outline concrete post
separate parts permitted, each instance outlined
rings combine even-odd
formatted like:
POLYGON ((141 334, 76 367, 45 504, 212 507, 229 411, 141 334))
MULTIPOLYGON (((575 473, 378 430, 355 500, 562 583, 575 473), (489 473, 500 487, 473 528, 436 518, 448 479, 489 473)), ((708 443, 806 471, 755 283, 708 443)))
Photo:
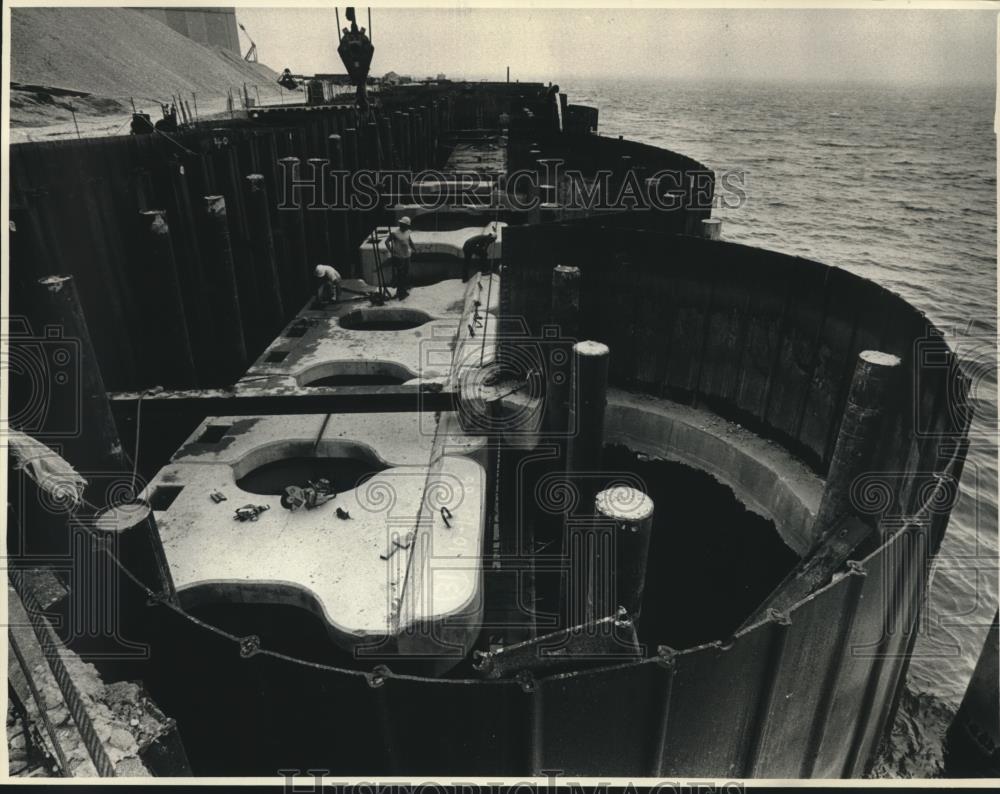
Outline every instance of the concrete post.
POLYGON ((260 297, 263 326, 273 333, 277 333, 283 325, 285 317, 278 274, 270 216, 270 208, 263 175, 251 174, 246 177, 246 203, 250 224, 250 237, 260 297))
POLYGON ((568 427, 568 401, 572 371, 572 347, 579 333, 580 293, 580 268, 571 266, 559 265, 553 269, 552 282, 551 320, 558 329, 558 335, 548 352, 549 356, 546 381, 545 431, 563 437, 568 427))
MULTIPOLYGON (((51 425, 40 428, 47 433, 45 443, 61 447, 63 457, 80 472, 121 470, 126 461, 119 435, 109 404, 96 353, 93 346, 73 277, 68 275, 51 275, 38 280, 36 306, 46 324, 57 329, 66 344, 63 352, 68 352, 67 360, 53 375, 53 382, 38 384, 39 393, 32 392, 30 399, 49 405, 45 417, 47 426, 50 419, 57 428, 66 427, 66 436, 55 436, 51 425), (60 383, 59 374, 74 370, 77 379, 60 383)), ((54 356, 60 352, 54 336, 46 339, 52 346, 54 356)), ((17 349, 13 336, 10 343, 17 349)))
POLYGON ((203 196, 205 231, 203 248, 206 265, 205 271, 210 293, 210 304, 216 319, 215 328, 216 349, 220 360, 220 372, 231 372, 234 379, 246 371, 247 363, 247 354, 240 303, 230 239, 225 200, 221 195, 203 196))
POLYGON ((164 373, 161 385, 188 388, 198 386, 198 380, 185 316, 170 230, 163 210, 148 210, 140 212, 143 235, 150 261, 144 264, 152 289, 150 309, 156 314, 149 318, 154 330, 153 337, 161 342, 158 352, 161 358, 164 373))
POLYGON ((115 555, 129 573, 143 585, 157 595, 173 598, 175 594, 174 584, 151 507, 143 501, 129 504, 114 506, 102 511, 95 519, 95 528, 111 540, 115 555))
POLYGON ((713 218, 701 219, 701 236, 710 240, 721 240, 722 223, 721 219, 713 218))
MULTIPOLYGON (((572 374, 570 394, 566 480, 576 506, 589 506, 594 504, 603 445, 609 354, 608 346, 595 341, 583 341, 574 344, 572 350, 572 374)), ((595 534, 592 530, 593 519, 567 514, 563 535, 563 557, 568 558, 569 568, 561 586, 560 611, 564 626, 577 625, 585 620, 588 588, 593 574, 595 534)))
POLYGON ((820 504, 813 527, 813 539, 816 544, 843 519, 855 513, 851 500, 851 488, 856 479, 867 471, 883 415, 889 408, 893 385, 902 361, 896 355, 870 350, 859 354, 820 504))
MULTIPOLYGON (((610 351, 606 344, 594 341, 582 341, 573 344, 572 371, 569 413, 569 434, 568 466, 571 474, 599 471, 602 457, 610 351)), ((594 495, 588 493, 586 503, 594 495)))
POLYGON ((588 620, 598 620, 615 614, 620 606, 633 619, 639 616, 646 577, 654 508, 653 501, 640 490, 625 486, 619 486, 598 492, 595 499, 595 559, 593 575, 589 583, 587 600, 588 620))

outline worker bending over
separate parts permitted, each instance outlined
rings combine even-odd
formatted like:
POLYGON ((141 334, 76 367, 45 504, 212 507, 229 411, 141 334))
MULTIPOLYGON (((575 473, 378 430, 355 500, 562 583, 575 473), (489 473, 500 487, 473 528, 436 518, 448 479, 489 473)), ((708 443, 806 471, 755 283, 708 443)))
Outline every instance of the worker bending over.
POLYGON ((488 273, 490 269, 489 249, 497 238, 494 232, 474 236, 465 242, 463 246, 464 263, 462 281, 468 281, 472 259, 477 258, 482 262, 481 272, 488 273))
POLYGON ((416 249, 412 241, 410 229, 410 219, 405 216, 399 219, 399 226, 395 229, 391 229, 386 239, 386 246, 390 254, 393 274, 393 282, 396 287, 396 297, 401 300, 407 297, 409 293, 409 273, 411 256, 416 253, 416 249))
POLYGON ((317 301, 319 305, 338 302, 340 298, 340 288, 341 276, 336 269, 328 265, 324 265, 320 264, 315 267, 314 271, 315 277, 321 281, 317 293, 317 301))

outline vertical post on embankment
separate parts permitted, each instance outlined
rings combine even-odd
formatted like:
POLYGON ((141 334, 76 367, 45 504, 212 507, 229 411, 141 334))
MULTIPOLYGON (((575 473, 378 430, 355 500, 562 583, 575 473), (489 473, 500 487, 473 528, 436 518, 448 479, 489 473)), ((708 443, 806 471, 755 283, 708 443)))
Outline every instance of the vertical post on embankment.
POLYGON ((396 145, 398 158, 397 161, 397 167, 403 170, 408 170, 411 166, 407 154, 406 131, 404 123, 404 114, 400 111, 394 111, 392 115, 392 121, 394 129, 393 138, 396 145))
POLYGON ((623 608, 631 619, 640 615, 646 576, 654 510, 653 501, 640 490, 626 486, 617 486, 598 492, 594 504, 594 564, 587 591, 587 621, 594 621, 616 614, 619 608, 623 608))
POLYGON ((239 377, 247 368, 247 350, 244 335, 242 315, 230 238, 225 200, 222 195, 209 195, 203 197, 205 232, 203 248, 211 305, 217 319, 215 336, 221 371, 231 374, 232 379, 239 377))
POLYGON ((701 219, 701 236, 706 239, 713 240, 721 240, 722 223, 721 219, 713 218, 701 219))
POLYGON ((158 351, 163 374, 161 385, 185 388, 190 388, 199 385, 182 300, 170 230, 163 210, 154 209, 140 212, 143 236, 149 260, 145 268, 151 289, 149 308, 155 312, 149 321, 155 324, 152 337, 161 341, 158 351))
POLYGON ((573 502, 587 512, 585 518, 566 516, 563 537, 563 557, 569 561, 569 570, 563 579, 561 593, 561 612, 565 626, 577 625, 586 618, 586 596, 593 556, 587 549, 593 538, 590 511, 596 495, 602 457, 610 350, 605 344, 594 341, 580 341, 572 346, 572 374, 569 401, 568 441, 566 471, 566 482, 573 502))
POLYGON ((333 202, 335 206, 330 210, 333 214, 332 223, 332 247, 335 257, 335 264, 342 268, 350 260, 349 253, 349 240, 348 211, 346 202, 347 194, 347 188, 344 170, 344 159, 343 144, 341 136, 337 134, 330 134, 327 139, 327 152, 332 173, 341 172, 334 178, 334 182, 338 187, 338 194, 333 202))
POLYGON ((572 373, 573 344, 578 341, 579 327, 581 270, 576 266, 556 265, 552 273, 551 319, 556 329, 556 337, 549 355, 546 377, 545 432, 560 437, 564 440, 569 424, 569 398, 572 373))
MULTIPOLYGON (((319 194, 315 206, 306 208, 307 217, 311 220, 306 224, 312 238, 311 249, 315 258, 320 262, 328 262, 331 255, 331 249, 329 227, 330 220, 324 204, 323 195, 319 194)), ((314 157, 307 160, 312 174, 317 184, 326 182, 328 164, 326 158, 314 157), (322 175, 319 179, 316 175, 322 175)))
MULTIPOLYGON (((80 472, 96 472, 121 469, 126 460, 107 396, 96 353, 94 349, 73 277, 68 275, 51 275, 38 280, 36 308, 46 324, 58 330, 67 344, 67 349, 74 349, 76 361, 70 360, 58 372, 72 371, 76 377, 61 385, 54 374, 52 384, 44 383, 37 387, 46 393, 31 394, 31 398, 48 405, 44 421, 53 426, 40 428, 46 433, 46 442, 61 446, 64 458, 80 472), (65 437, 54 434, 53 428, 67 428, 65 437)), ((54 336, 46 339, 58 353, 54 336)))
MULTIPOLYGON (((349 127, 344 129, 342 137, 344 169, 352 175, 359 169, 357 135, 357 128, 349 127)), ((364 222, 362 216, 362 212, 353 208, 348 212, 348 220, 349 238, 347 247, 353 263, 356 253, 356 248, 360 243, 363 235, 362 231, 364 222)), ((349 199, 353 199, 353 191, 348 190, 347 195, 349 199)))
POLYGON ((852 501, 852 486, 856 479, 867 472, 884 414, 891 410, 892 389, 902 363, 899 357, 885 352, 866 350, 859 354, 815 521, 812 533, 814 543, 818 542, 840 521, 856 513, 852 501))
POLYGON ((381 170, 383 161, 383 156, 378 124, 374 121, 366 122, 365 129, 366 135, 367 167, 376 171, 381 170))
POLYGON ((380 129, 383 152, 383 167, 387 169, 394 169, 399 167, 398 158, 394 152, 394 136, 392 130, 392 124, 390 119, 386 114, 380 118, 380 129))
POLYGON ((250 174, 245 178, 246 194, 246 203, 250 225, 250 238, 256 273, 256 280, 260 289, 262 321, 265 328, 273 334, 278 332, 284 324, 285 319, 275 253, 268 198, 264 178, 262 174, 250 174))
MULTIPOLYGON (((303 209, 292 202, 286 207, 281 206, 289 202, 278 201, 278 223, 283 241, 280 280, 283 286, 283 304, 287 309, 298 308, 306 298, 310 287, 308 254, 303 209)), ((297 173, 299 161, 297 157, 287 157, 277 161, 288 163, 281 168, 287 168, 292 173, 297 173)))

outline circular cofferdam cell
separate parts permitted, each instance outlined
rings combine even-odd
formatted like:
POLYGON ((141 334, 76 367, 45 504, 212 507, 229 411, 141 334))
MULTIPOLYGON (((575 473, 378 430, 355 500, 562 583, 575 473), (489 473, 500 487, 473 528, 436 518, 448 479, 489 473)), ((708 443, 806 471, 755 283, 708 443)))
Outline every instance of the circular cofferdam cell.
POLYGON ((425 324, 433 319, 428 313, 419 310, 402 308, 387 308, 385 309, 356 309, 340 317, 339 326, 345 329, 355 331, 400 331, 413 329, 425 324))
POLYGON ((368 361, 348 361, 323 364, 311 368, 298 377, 299 386, 323 387, 373 385, 400 385, 416 377, 409 370, 392 362, 368 361))
POLYGON ((655 506, 644 593, 637 627, 645 641, 681 649, 729 637, 795 566, 799 557, 783 542, 774 523, 746 509, 730 488, 707 473, 679 463, 647 459, 621 447, 606 447, 602 464, 605 471, 633 474, 655 506))
POLYGON ((236 481, 237 486, 247 492, 262 495, 282 495, 288 486, 304 487, 322 478, 328 480, 335 492, 343 492, 357 487, 389 466, 371 456, 339 452, 328 456, 311 457, 304 455, 294 455, 265 463, 252 469, 236 481))

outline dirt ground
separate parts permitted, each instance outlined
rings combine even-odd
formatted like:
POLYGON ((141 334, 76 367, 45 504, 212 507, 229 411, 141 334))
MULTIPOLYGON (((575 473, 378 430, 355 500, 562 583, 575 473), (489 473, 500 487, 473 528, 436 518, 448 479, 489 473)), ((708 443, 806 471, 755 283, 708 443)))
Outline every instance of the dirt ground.
POLYGON ((150 16, 127 8, 18 8, 11 11, 11 142, 51 139, 79 133, 83 136, 126 134, 134 102, 138 111, 149 113, 154 121, 161 117, 160 106, 178 95, 202 118, 213 113, 225 112, 228 93, 241 94, 245 83, 250 98, 265 103, 300 101, 277 86, 277 73, 262 64, 246 63, 239 55, 224 49, 204 46, 180 34, 150 16))

